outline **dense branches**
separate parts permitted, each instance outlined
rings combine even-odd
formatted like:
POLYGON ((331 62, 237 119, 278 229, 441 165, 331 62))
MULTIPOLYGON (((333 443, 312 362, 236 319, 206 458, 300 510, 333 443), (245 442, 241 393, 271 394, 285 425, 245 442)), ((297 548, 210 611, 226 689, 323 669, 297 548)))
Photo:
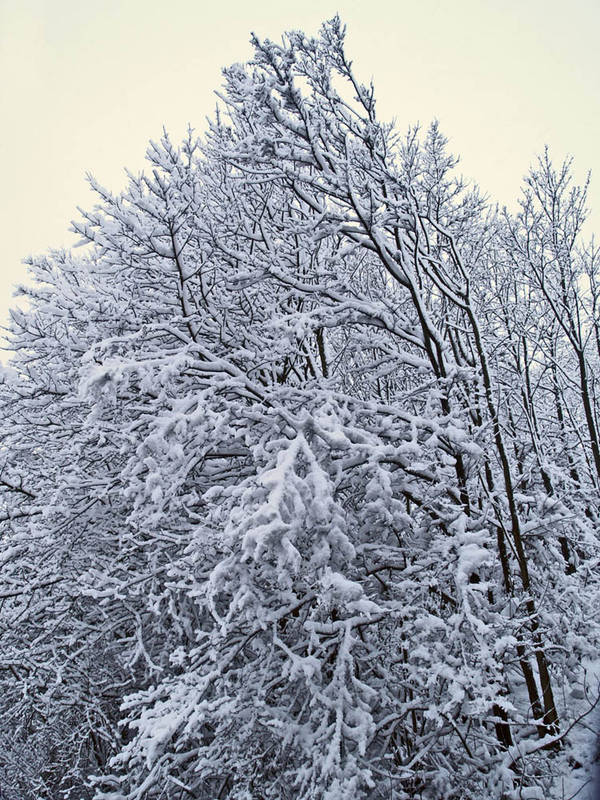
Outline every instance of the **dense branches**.
POLYGON ((403 139, 376 119, 373 88, 359 85, 343 50, 343 28, 335 18, 314 39, 290 32, 282 45, 254 40, 255 59, 226 69, 221 111, 201 144, 190 134, 179 149, 165 136, 147 150, 151 169, 115 196, 92 180, 99 204, 73 225, 87 247, 83 258, 61 252, 31 261, 30 309, 12 316, 13 363, 3 382, 1 669, 3 729, 10 732, 0 754, 2 790, 8 798, 94 797, 112 800, 183 797, 244 799, 560 797, 558 776, 573 766, 584 716, 597 696, 592 663, 598 644, 598 330, 598 254, 580 243, 586 189, 571 189, 568 163, 556 172, 546 154, 529 176, 519 215, 498 215, 453 172, 456 164, 436 123, 421 141, 415 128, 403 139))

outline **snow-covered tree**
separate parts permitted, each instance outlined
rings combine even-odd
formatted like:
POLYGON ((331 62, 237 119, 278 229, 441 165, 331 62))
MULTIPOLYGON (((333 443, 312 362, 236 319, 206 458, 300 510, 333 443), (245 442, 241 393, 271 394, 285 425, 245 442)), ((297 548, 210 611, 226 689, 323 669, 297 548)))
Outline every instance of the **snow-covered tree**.
POLYGON ((460 179, 437 122, 424 135, 414 128, 404 138, 376 118, 373 88, 360 85, 345 54, 343 26, 334 18, 313 39, 294 31, 279 44, 254 40, 253 62, 226 69, 219 113, 202 143, 191 135, 177 148, 166 135, 147 150, 150 169, 115 196, 91 179, 99 204, 73 224, 85 247, 83 256, 58 251, 30 262, 29 309, 12 315, 13 361, 2 382, 2 521, 0 790, 9 798, 127 800, 194 797, 203 800, 406 798, 562 797, 559 777, 582 760, 579 723, 598 695, 592 666, 598 645, 597 428, 597 256, 578 242, 585 193, 571 193, 566 210, 547 215, 567 190, 568 168, 557 178, 547 158, 531 175, 520 215, 502 217, 460 179))

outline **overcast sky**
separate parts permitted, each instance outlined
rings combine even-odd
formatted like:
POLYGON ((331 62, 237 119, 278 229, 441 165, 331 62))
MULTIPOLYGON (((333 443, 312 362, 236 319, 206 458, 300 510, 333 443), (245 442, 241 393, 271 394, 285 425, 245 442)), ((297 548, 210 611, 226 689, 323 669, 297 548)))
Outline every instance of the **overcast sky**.
POLYGON ((461 156, 461 170, 501 204, 513 204, 524 172, 547 143, 556 161, 572 153, 579 180, 590 168, 595 176, 590 196, 594 220, 600 220, 600 131, 599 0, 360 0, 299 0, 293 3, 281 0, 0 0, 0 74, 2 183, 0 217, 2 260, 0 268, 0 322, 6 319, 14 283, 25 278, 21 258, 54 247, 71 246, 76 239, 67 231, 77 207, 94 203, 84 177, 87 170, 112 191, 124 186, 124 169, 141 170, 147 139, 159 137, 163 124, 175 139, 181 137, 189 123, 201 133, 215 105, 213 90, 221 85, 220 67, 250 57, 249 35, 252 30, 262 37, 279 38, 281 32, 295 27, 314 34, 322 20, 339 12, 348 27, 347 50, 362 81, 374 79, 381 118, 396 119, 399 129, 437 117, 455 152, 461 156))

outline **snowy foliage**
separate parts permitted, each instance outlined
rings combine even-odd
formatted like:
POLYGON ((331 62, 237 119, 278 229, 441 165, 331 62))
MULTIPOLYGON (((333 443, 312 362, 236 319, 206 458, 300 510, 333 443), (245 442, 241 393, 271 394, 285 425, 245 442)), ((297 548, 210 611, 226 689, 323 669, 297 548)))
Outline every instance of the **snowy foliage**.
POLYGON ((165 136, 148 149, 149 170, 115 196, 90 178, 99 203, 72 224, 85 250, 30 259, 29 310, 12 312, 12 363, 0 383, 2 414, 0 638, 0 796, 9 800, 181 800, 290 800, 563 798, 585 783, 590 712, 598 698, 599 540, 600 263, 594 247, 581 243, 586 189, 571 186, 568 164, 555 171, 546 152, 528 177, 518 215, 497 212, 459 178, 438 125, 402 136, 376 118, 373 89, 359 84, 344 53, 342 25, 335 18, 313 39, 293 31, 279 44, 254 40, 254 61, 226 69, 219 113, 202 142, 190 134, 178 148, 165 136))

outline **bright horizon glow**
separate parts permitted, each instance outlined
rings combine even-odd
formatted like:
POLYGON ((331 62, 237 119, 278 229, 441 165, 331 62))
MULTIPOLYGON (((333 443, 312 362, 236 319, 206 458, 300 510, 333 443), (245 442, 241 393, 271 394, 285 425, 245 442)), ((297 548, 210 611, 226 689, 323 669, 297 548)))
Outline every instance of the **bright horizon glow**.
POLYGON ((322 21, 338 12, 347 27, 347 52, 361 81, 374 80, 380 119, 395 119, 400 132, 419 121, 425 129, 434 117, 461 161, 460 170, 498 204, 514 206, 524 174, 547 143, 556 164, 572 153, 576 178, 581 182, 590 168, 593 173, 589 201, 592 212, 587 234, 600 227, 600 78, 597 37, 600 26, 600 4, 595 0, 502 0, 474 0, 402 2, 306 0, 300 4, 263 0, 217 4, 186 0, 103 0, 95 3, 72 0, 0 0, 0 68, 3 76, 0 93, 5 119, 2 131, 3 191, 1 201, 3 260, 0 272, 0 325, 6 320, 14 283, 27 280, 21 258, 53 248, 71 247, 77 239, 67 231, 78 206, 90 207, 95 201, 84 179, 88 170, 106 187, 117 193, 126 183, 124 169, 142 170, 147 140, 159 138, 164 125, 174 142, 182 138, 189 122, 201 135, 215 106, 214 90, 221 86, 221 67, 250 58, 249 32, 278 40, 284 31, 298 28, 315 35, 322 21))

